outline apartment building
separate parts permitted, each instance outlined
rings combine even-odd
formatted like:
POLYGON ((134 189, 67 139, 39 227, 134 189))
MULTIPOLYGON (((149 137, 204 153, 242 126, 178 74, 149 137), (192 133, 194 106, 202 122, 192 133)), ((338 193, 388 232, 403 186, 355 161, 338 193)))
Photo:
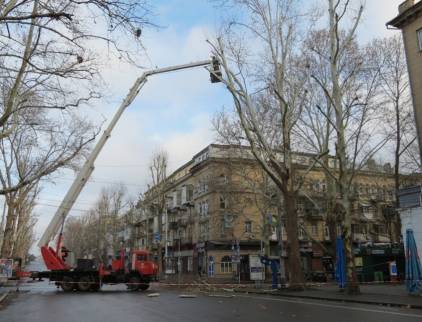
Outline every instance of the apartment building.
MULTIPOLYGON (((136 238, 135 245, 148 248, 157 255, 158 245, 162 245, 162 254, 168 261, 162 265, 168 273, 199 274, 213 278, 239 278, 244 281, 250 279, 250 256, 258 255, 266 248, 268 254, 275 257, 281 253, 287 257, 287 237, 283 225, 278 225, 279 220, 283 224, 283 206, 276 188, 256 163, 248 148, 235 146, 211 144, 197 154, 192 159, 169 176, 165 189, 166 199, 165 211, 159 215, 154 209, 154 198, 139 204, 140 219, 135 225, 136 238), (162 216, 162 234, 158 236, 158 216, 162 216), (278 243, 277 235, 281 235, 282 243, 278 243)), ((389 164, 381 166, 372 161, 355 177, 353 200, 354 209, 353 230, 358 266, 366 260, 358 257, 378 254, 380 263, 403 253, 400 246, 400 224, 393 207, 395 195, 393 171, 389 164)), ((340 225, 333 230, 327 222, 327 185, 322 168, 316 167, 299 180, 304 180, 297 207, 299 214, 299 233, 304 272, 330 272, 334 266, 331 257, 333 234, 340 233, 340 225)), ((315 156, 308 154, 299 153, 293 158, 303 176, 315 156)), ((336 167, 336 161, 332 158, 329 166, 336 167)))
POLYGON ((419 147, 422 152, 422 1, 418 0, 407 0, 399 5, 399 15, 386 24, 388 25, 402 30, 403 39, 404 43, 407 61, 410 82, 415 116, 419 141, 419 147))

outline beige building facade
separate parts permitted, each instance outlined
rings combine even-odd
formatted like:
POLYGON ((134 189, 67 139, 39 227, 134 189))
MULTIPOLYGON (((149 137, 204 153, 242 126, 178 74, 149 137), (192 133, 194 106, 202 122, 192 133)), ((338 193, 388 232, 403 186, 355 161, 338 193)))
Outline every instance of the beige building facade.
POLYGON ((399 13, 397 17, 386 24, 402 30, 403 39, 405 48, 409 75, 413 101, 414 110, 417 126, 420 150, 422 151, 422 1, 418 0, 408 0, 399 5, 399 13))
MULTIPOLYGON (((187 163, 170 175, 165 191, 167 203, 164 214, 157 214, 151 206, 151 201, 139 204, 140 220, 135 225, 137 247, 148 248, 154 253, 158 251, 158 243, 161 243, 164 258, 167 241, 167 261, 162 265, 169 274, 178 273, 206 276, 212 278, 222 278, 250 280, 250 257, 260 255, 267 246, 267 253, 275 258, 281 253, 287 257, 288 242, 283 223, 283 207, 277 194, 277 190, 254 160, 248 148, 211 144, 197 154, 187 163), (157 216, 162 215, 162 236, 155 238, 159 230, 157 216), (278 235, 282 237, 283 243, 278 243, 278 235)), ((400 245, 400 229, 397 217, 392 207, 394 203, 394 178, 392 168, 388 164, 381 166, 372 162, 356 176, 354 187, 354 209, 353 232, 356 247, 364 246, 373 247, 377 245, 400 245)), ((322 168, 316 168, 309 172, 305 171, 313 161, 313 155, 299 154, 294 157, 300 171, 306 175, 297 207, 299 215, 299 234, 304 272, 321 272, 328 275, 332 273, 333 263, 327 250, 333 248, 326 212, 327 198, 327 185, 322 168)), ((341 232, 341 223, 338 223, 337 232, 341 232)), ((335 167, 334 157, 330 164, 335 167)))

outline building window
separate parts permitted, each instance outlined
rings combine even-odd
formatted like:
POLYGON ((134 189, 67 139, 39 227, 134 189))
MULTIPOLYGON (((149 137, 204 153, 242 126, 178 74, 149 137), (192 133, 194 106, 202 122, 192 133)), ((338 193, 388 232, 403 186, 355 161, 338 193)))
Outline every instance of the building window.
POLYGON ((313 224, 311 227, 312 236, 316 237, 317 235, 318 237, 318 228, 317 224, 313 224))
POLYGON ((227 202, 225 197, 221 196, 220 197, 220 209, 226 209, 227 207, 227 202))
POLYGON ((378 234, 381 235, 387 235, 387 230, 385 225, 378 225, 378 234))
POLYGON ((417 29, 417 33, 419 48, 419 50, 422 51, 422 28, 418 30, 417 29))
POLYGON ((250 221, 245 221, 245 232, 247 233, 251 233, 252 231, 252 222, 250 221))
POLYGON ((324 235, 326 240, 329 240, 330 239, 330 235, 329 228, 330 227, 326 226, 324 228, 324 235))
POLYGON ((305 234, 304 229, 305 228, 299 227, 298 231, 298 235, 299 239, 304 239, 305 234))
POLYGON ((360 234, 361 232, 359 224, 352 224, 352 233, 355 234, 360 234))
POLYGON ((232 228, 233 226, 233 215, 229 214, 225 214, 224 217, 224 223, 223 225, 225 229, 228 228, 232 228))
POLYGON ((223 256, 221 260, 220 267, 221 273, 231 273, 232 271, 232 264, 230 256, 223 256))
POLYGON ((209 209, 208 205, 208 201, 207 199, 204 203, 204 216, 208 216, 208 209, 209 209))

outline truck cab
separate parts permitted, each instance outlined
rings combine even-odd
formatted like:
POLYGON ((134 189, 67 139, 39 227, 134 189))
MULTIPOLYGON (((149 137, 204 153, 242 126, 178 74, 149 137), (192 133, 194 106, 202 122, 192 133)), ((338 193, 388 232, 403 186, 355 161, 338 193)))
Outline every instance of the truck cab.
POLYGON ((151 260, 149 252, 145 250, 134 250, 132 251, 131 262, 131 270, 137 272, 142 275, 151 276, 155 279, 157 278, 158 272, 158 267, 156 263, 155 263, 151 260))

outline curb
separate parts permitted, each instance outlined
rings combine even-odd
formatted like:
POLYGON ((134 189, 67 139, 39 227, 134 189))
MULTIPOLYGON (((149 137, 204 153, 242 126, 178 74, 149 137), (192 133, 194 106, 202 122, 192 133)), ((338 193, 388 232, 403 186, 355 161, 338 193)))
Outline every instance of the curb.
POLYGON ((279 293, 265 292, 241 290, 235 290, 235 292, 240 293, 246 293, 263 295, 267 295, 283 297, 296 298, 306 299, 319 300, 334 302, 353 303, 373 305, 382 306, 395 307, 411 309, 417 309, 422 310, 422 305, 416 304, 408 304, 393 302, 382 302, 363 300, 355 299, 333 298, 326 297, 322 297, 307 295, 285 294, 279 293))

